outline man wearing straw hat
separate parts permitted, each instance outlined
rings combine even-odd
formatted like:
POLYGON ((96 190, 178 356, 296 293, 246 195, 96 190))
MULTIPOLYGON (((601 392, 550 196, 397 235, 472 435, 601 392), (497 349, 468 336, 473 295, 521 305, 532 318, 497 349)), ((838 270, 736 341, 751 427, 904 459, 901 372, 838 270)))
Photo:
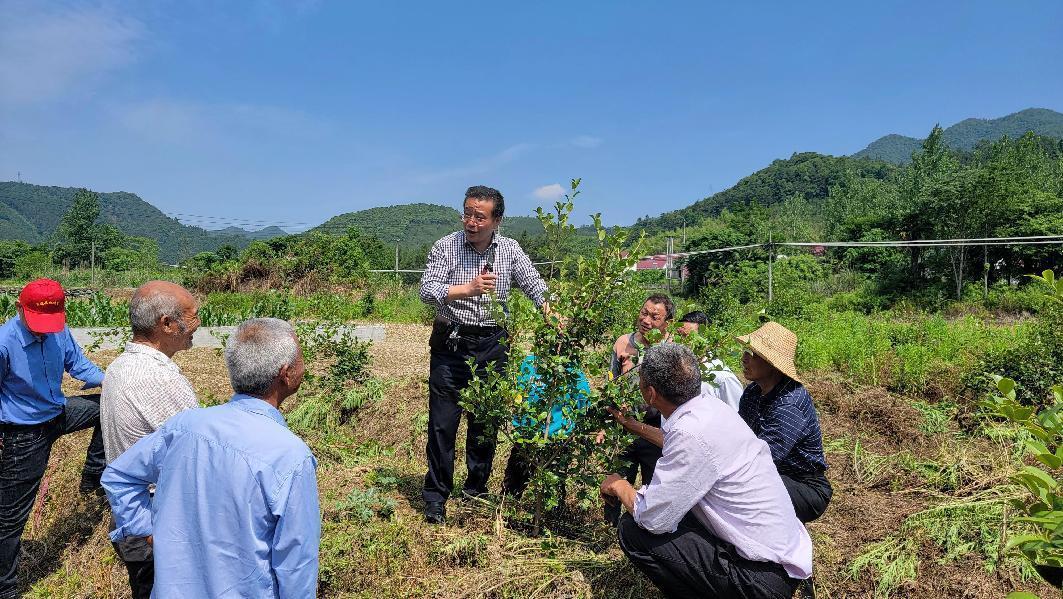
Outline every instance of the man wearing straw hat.
POLYGON ((832 488, 824 473, 828 466, 824 454, 819 419, 810 395, 797 375, 795 360, 797 338, 795 334, 777 322, 768 322, 754 332, 736 338, 744 347, 742 362, 744 377, 752 382, 744 390, 740 401, 739 414, 757 436, 766 442, 771 451, 772 457, 792 501, 798 518, 805 523, 816 520, 824 513, 832 495, 832 488))

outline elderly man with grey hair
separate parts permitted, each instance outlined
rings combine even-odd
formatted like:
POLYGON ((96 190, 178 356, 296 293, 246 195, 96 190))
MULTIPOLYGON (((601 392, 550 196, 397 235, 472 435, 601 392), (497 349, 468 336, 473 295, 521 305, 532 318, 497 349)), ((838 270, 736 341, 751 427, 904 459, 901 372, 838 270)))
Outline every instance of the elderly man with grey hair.
POLYGON ((702 394, 699 361, 688 348, 667 341, 647 349, 641 367, 640 390, 646 402, 662 413, 663 452, 650 482, 637 490, 619 474, 611 474, 601 483, 601 493, 607 502, 620 502, 628 511, 617 526, 620 546, 629 559, 653 581, 667 597, 790 597, 801 581, 811 576, 813 543, 797 516, 765 442, 757 438, 735 411, 714 398, 702 394))
MULTIPOLYGON (((198 406, 198 401, 191 385, 172 358, 177 352, 191 347, 192 336, 199 325, 197 302, 194 297, 182 286, 166 281, 150 281, 137 288, 130 301, 129 309, 132 339, 107 369, 103 383, 100 412, 102 434, 107 463, 112 462, 141 438, 155 431, 174 414, 198 406)), ((144 538, 131 537, 114 544, 116 552, 126 565, 133 599, 150 598, 154 577, 152 548, 144 538)))
POLYGON ((279 319, 261 318, 243 322, 228 340, 225 355, 234 395, 227 404, 181 412, 138 442, 107 467, 102 480, 115 516, 116 528, 110 535, 113 542, 128 537, 149 537, 155 551, 155 597, 266 597, 300 599, 316 596, 320 531, 320 518, 315 459, 306 444, 290 432, 278 407, 300 387, 305 371, 301 349, 291 325, 279 319), (148 486, 156 484, 155 500, 149 498, 148 486))

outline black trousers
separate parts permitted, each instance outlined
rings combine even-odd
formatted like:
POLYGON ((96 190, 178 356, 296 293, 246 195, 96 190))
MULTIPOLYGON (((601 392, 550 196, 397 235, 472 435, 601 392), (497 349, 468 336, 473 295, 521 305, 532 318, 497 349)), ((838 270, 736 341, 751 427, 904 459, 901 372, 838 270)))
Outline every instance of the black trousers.
POLYGON ((153 549, 147 542, 147 538, 131 537, 117 542, 112 542, 113 547, 126 566, 133 599, 149 599, 153 588, 154 576, 153 549))
POLYGON ((791 499, 798 519, 803 523, 811 522, 819 518, 826 510, 833 493, 832 487, 823 473, 810 474, 801 476, 796 475, 779 474, 791 499))
POLYGON ((34 425, 20 425, 0 424, 0 598, 14 597, 18 586, 17 565, 23 530, 30 515, 44 474, 47 468, 52 445, 60 436, 93 427, 83 472, 99 476, 105 466, 104 448, 99 423, 99 394, 69 397, 62 413, 50 421, 34 425))
MULTIPOLYGON (((429 410, 428 437, 426 450, 428 466, 422 493, 425 502, 445 502, 453 492, 454 452, 457 430, 464 410, 458 405, 460 391, 467 386, 473 375, 466 360, 472 358, 480 375, 490 367, 501 371, 509 358, 505 332, 500 329, 494 334, 479 338, 462 338, 455 348, 447 345, 446 335, 439 331, 441 325, 437 323, 430 342, 431 350, 429 386, 429 410)), ((468 473, 463 490, 473 493, 486 493, 496 448, 497 432, 488 433, 488 427, 472 414, 467 414, 466 462, 468 473)))
POLYGON ((640 570, 669 598, 779 599, 791 597, 801 581, 789 576, 780 564, 748 560, 740 556, 733 545, 713 536, 690 514, 683 518, 675 533, 657 535, 649 532, 639 526, 630 514, 626 514, 619 520, 618 531, 620 547, 635 566, 640 570))

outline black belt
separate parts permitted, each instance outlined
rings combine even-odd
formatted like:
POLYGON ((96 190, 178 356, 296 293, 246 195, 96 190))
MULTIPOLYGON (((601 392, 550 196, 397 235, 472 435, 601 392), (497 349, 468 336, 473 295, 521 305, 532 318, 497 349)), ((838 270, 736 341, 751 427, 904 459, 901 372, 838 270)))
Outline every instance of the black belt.
POLYGON ((469 337, 480 338, 492 336, 502 331, 502 328, 496 325, 487 326, 469 325, 458 324, 457 327, 459 336, 464 337, 469 337))
POLYGON ((0 431, 7 432, 13 432, 15 433, 27 431, 50 425, 59 417, 57 416, 41 423, 31 424, 21 424, 4 422, 0 422, 0 431))

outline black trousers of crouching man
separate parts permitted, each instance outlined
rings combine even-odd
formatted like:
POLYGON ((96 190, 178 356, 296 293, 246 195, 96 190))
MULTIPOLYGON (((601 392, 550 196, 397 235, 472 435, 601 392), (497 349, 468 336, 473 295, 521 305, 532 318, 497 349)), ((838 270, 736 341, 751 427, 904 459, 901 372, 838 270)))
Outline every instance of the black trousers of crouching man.
POLYGON ((791 499, 798 519, 803 523, 811 522, 819 518, 826 510, 833 493, 833 489, 823 473, 816 473, 801 475, 780 473, 781 478, 791 499))
POLYGON ((689 513, 682 520, 673 534, 654 534, 640 527, 628 512, 619 520, 618 533, 620 547, 634 565, 646 575, 668 598, 779 599, 792 597, 800 581, 789 576, 780 564, 749 560, 739 555, 733 545, 714 536, 689 513))
MULTIPOLYGON (((431 348, 429 387, 429 410, 428 437, 426 450, 428 466, 422 493, 425 502, 445 502, 453 491, 453 484, 456 434, 464 410, 458 404, 460 393, 468 384, 473 374, 467 362, 472 357, 475 361, 475 367, 482 377, 487 369, 502 370, 508 361, 507 334, 499 327, 483 327, 481 335, 471 327, 463 329, 456 345, 449 345, 447 323, 436 320, 429 344, 431 348)), ((497 432, 487 433, 487 426, 471 414, 467 412, 466 462, 468 473, 463 489, 473 495, 486 492, 496 448, 497 432)))

